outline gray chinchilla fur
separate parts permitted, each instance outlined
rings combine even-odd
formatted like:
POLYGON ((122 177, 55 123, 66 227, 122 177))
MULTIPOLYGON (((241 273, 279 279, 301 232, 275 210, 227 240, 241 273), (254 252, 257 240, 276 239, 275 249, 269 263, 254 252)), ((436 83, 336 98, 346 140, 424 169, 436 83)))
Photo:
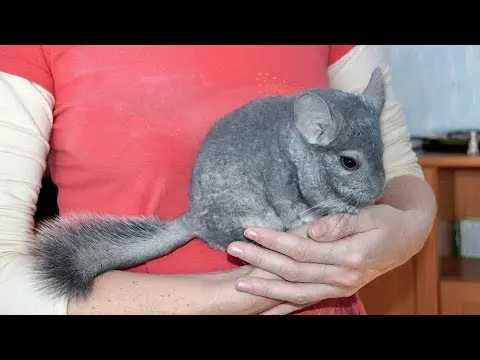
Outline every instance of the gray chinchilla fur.
POLYGON ((261 226, 283 231, 291 229, 325 215, 337 213, 356 214, 359 208, 372 204, 380 197, 385 186, 385 174, 383 164, 383 145, 379 118, 384 106, 385 92, 382 71, 378 68, 373 71, 367 87, 359 94, 348 93, 333 89, 309 89, 292 96, 273 96, 257 99, 229 113, 213 126, 200 151, 194 168, 190 191, 191 203, 187 212, 175 220, 167 221, 154 217, 124 217, 96 214, 76 214, 49 220, 40 225, 28 248, 41 288, 52 294, 84 298, 90 295, 96 276, 108 271, 125 269, 167 254, 194 238, 201 238, 213 248, 225 250, 229 243, 235 240, 249 241, 242 235, 247 226, 261 226))

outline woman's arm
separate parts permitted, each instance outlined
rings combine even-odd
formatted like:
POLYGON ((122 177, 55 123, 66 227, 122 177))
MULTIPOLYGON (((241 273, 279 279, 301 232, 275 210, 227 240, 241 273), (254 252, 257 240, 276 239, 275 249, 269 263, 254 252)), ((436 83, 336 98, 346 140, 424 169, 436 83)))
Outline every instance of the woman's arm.
MULTIPOLYGON (((85 301, 69 301, 64 298, 49 298, 38 291, 30 267, 31 263, 25 252, 25 244, 31 238, 35 208, 45 168, 53 117, 52 112, 54 101, 52 94, 44 88, 23 78, 6 73, 0 73, 0 295, 0 313, 7 314, 190 314, 257 314, 279 303, 278 302, 238 292, 234 288, 235 279, 249 272, 250 268, 246 267, 224 273, 195 275, 155 275, 118 271, 109 272, 98 277, 92 295, 85 301)), ((268 275, 258 270, 253 270, 259 276, 268 275)))
POLYGON ((51 126, 51 109, 53 105, 53 97, 38 86, 18 77, 0 73, 0 295, 0 314, 21 314, 25 313, 42 314, 61 314, 66 312, 67 306, 66 299, 49 299, 35 291, 28 260, 24 253, 24 246, 31 233, 34 212, 42 178, 46 165, 46 155, 49 150, 48 142, 51 126))
POLYGON ((69 301, 68 314, 168 314, 241 315, 253 315, 261 313, 279 304, 280 302, 235 291, 235 282, 240 276, 249 274, 262 277, 269 274, 258 270, 251 272, 246 268, 240 268, 230 272, 213 274, 175 275, 162 275, 115 271, 109 272, 101 275, 97 278, 93 292, 87 301, 69 301))

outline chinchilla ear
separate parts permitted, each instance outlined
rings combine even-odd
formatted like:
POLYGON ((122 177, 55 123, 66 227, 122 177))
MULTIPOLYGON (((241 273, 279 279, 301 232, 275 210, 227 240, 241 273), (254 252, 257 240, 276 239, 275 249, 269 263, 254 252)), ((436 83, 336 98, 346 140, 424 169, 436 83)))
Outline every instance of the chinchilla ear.
POLYGON ((337 137, 339 129, 338 125, 333 119, 328 105, 325 100, 318 95, 308 91, 300 94, 297 97, 294 104, 294 109, 295 123, 297 128, 308 143, 315 145, 324 146, 328 145, 337 137))
POLYGON ((362 93, 362 95, 366 102, 370 104, 374 108, 377 115, 380 116, 381 112, 382 112, 385 100, 385 93, 384 78, 381 70, 378 66, 372 73, 368 84, 362 93))

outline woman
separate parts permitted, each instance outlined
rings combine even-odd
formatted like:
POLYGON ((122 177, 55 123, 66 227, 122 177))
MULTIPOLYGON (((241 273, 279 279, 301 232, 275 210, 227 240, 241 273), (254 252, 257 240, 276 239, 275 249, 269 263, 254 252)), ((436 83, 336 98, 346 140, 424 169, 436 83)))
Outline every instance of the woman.
POLYGON ((0 294, 1 313, 72 314, 142 313, 147 314, 284 314, 365 313, 356 290, 377 276, 403 263, 421 249, 435 213, 435 203, 412 150, 400 107, 393 95, 387 66, 378 46, 285 46, 0 46, 0 164, 0 294), (33 229, 33 217, 42 177, 47 165, 59 190, 58 205, 61 214, 78 211, 90 211, 123 215, 154 214, 164 218, 176 217, 187 209, 190 174, 198 148, 210 127, 220 116, 261 95, 290 94, 309 87, 332 87, 354 92, 364 87, 375 66, 381 66, 387 79, 387 102, 382 117, 386 151, 385 158, 389 190, 379 205, 362 211, 354 227, 343 223, 331 237, 319 235, 338 218, 326 218, 309 227, 309 237, 281 234, 264 229, 251 229, 248 236, 274 250, 238 243, 230 245, 229 254, 211 249, 197 238, 171 254, 126 271, 113 271, 98 276, 92 296, 84 301, 46 297, 36 289, 23 248, 33 229), (249 266, 240 266, 239 258, 246 261, 249 266))

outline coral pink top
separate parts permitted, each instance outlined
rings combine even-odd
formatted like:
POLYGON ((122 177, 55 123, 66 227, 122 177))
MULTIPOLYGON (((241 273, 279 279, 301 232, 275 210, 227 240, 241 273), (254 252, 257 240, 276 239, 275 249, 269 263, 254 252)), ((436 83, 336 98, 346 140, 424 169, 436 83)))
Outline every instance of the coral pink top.
MULTIPOLYGON (((61 214, 78 211, 91 211, 125 215, 154 214, 164 218, 176 217, 186 210, 189 202, 188 191, 192 167, 199 147, 207 132, 219 117, 239 106, 262 95, 291 94, 308 87, 328 87, 328 67, 350 50, 352 46, 297 46, 22 46, 3 48, 0 60, 0 69, 28 79, 40 85, 53 94, 55 101, 54 116, 49 163, 51 175, 59 190, 58 204, 61 214)), ((198 238, 170 254, 137 267, 130 271, 157 273, 188 273, 225 270, 239 265, 224 252, 212 250, 198 238)), ((304 314, 335 313, 364 313, 357 295, 350 298, 325 301, 299 313, 304 314)))

